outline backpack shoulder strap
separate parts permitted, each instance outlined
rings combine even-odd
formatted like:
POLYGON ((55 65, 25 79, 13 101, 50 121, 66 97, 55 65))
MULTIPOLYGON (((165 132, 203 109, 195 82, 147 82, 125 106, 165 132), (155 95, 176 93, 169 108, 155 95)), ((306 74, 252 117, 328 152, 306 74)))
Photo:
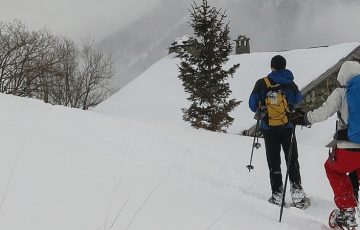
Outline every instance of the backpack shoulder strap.
POLYGON ((343 126, 346 125, 346 124, 341 115, 340 111, 337 111, 337 118, 339 119, 343 126))
POLYGON ((268 77, 267 76, 263 78, 267 87, 268 88, 272 87, 272 85, 268 77))

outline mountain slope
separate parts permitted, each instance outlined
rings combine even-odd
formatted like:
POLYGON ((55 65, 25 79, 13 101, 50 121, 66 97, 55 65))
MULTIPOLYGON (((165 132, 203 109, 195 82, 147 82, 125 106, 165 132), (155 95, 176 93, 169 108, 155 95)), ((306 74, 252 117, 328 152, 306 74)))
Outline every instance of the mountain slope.
MULTIPOLYGON (((353 29, 360 27, 357 13, 360 9, 360 3, 355 0, 344 1, 334 0, 305 1, 301 0, 290 0, 286 1, 276 0, 228 0, 216 1, 208 1, 214 6, 226 10, 230 22, 231 35, 234 39, 240 34, 245 34, 251 38, 251 51, 270 51, 303 48, 356 41, 360 41, 360 31, 353 29)), ((167 54, 167 49, 173 40, 186 34, 192 34, 188 24, 189 20, 189 9, 192 1, 188 0, 183 1, 165 0, 158 8, 145 15, 133 24, 111 35, 100 42, 98 46, 113 54, 117 73, 115 83, 118 87, 122 87, 135 78, 154 63, 167 54)))
POLYGON ((191 2, 188 0, 184 1, 164 1, 160 6, 144 16, 140 19, 126 28, 106 38, 98 44, 99 47, 112 54, 115 62, 116 74, 116 78, 114 84, 121 87, 126 84, 141 73, 160 58, 168 54, 168 50, 167 49, 171 42, 178 34, 188 30, 186 20, 187 22, 187 6, 186 2, 191 2))

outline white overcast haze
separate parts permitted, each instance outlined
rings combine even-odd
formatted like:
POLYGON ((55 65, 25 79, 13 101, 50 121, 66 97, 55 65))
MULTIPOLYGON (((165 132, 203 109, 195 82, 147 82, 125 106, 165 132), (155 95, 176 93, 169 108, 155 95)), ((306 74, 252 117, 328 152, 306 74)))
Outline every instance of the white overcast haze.
MULTIPOLYGON (((233 33, 245 33, 252 36, 252 46, 254 51, 261 51, 279 49, 299 48, 306 46, 355 41, 360 39, 359 13, 360 7, 360 1, 356 0, 300 0, 223 0, 217 1, 209 0, 210 4, 226 9, 230 20, 233 33), (267 37, 261 39, 257 36, 267 37)), ((86 37, 91 37, 98 41, 122 29, 157 7, 173 0, 60 0, 0 0, 0 21, 9 21, 18 19, 25 23, 30 29, 39 29, 46 26, 52 33, 68 36, 75 39, 86 37)), ((184 7, 190 8, 191 1, 187 0, 175 1, 178 7, 168 9, 168 17, 174 14, 188 15, 188 11, 184 7)), ((166 20, 166 14, 164 18, 158 20, 166 20)), ((152 23, 151 27, 156 26, 152 23)))
MULTIPOLYGON (((359 18, 360 0, 209 0, 210 5, 226 10, 230 24, 231 35, 233 39, 240 34, 244 34, 250 37, 251 52, 274 51, 304 48, 360 41, 360 22, 359 18)), ((143 16, 126 28, 120 29, 99 43, 105 49, 112 53, 116 63, 117 72, 115 84, 122 86, 136 77, 158 60, 167 55, 167 49, 175 38, 192 33, 189 23, 189 10, 192 0, 164 0, 156 8, 143 16)), ((202 1, 196 0, 197 4, 202 1)))
POLYGON ((145 13, 153 9, 162 0, 60 0, 0 0, 0 21, 11 21, 15 19, 21 20, 29 29, 36 30, 45 27, 49 29, 52 33, 69 37, 76 40, 89 37, 99 40, 118 30, 132 22, 145 13))
MULTIPOLYGON (((158 60, 167 55, 169 45, 175 38, 192 33, 189 27, 189 9, 193 0, 187 0, 84 0, 0 0, 0 21, 7 21, 17 18, 26 24, 29 29, 38 29, 45 26, 53 33, 69 37, 77 41, 84 38, 93 38, 103 50, 111 53, 115 63, 115 74, 114 85, 120 88, 138 76, 158 60)), ((360 41, 360 0, 209 0, 210 5, 226 10, 230 24, 232 40, 241 33, 250 37, 251 52, 275 51, 304 48, 360 41)), ((195 0, 200 4, 202 0, 195 0)))

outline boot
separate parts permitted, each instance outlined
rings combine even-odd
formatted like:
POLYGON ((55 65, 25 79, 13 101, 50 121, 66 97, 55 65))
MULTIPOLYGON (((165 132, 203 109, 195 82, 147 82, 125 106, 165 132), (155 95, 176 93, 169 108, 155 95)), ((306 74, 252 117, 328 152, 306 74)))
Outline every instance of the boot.
POLYGON ((355 208, 346 208, 348 209, 343 209, 338 212, 336 218, 336 222, 343 227, 345 227, 349 229, 352 229, 358 226, 356 222, 355 214, 356 212, 355 208))
POLYGON ((311 203, 309 198, 306 195, 301 186, 301 185, 292 184, 290 188, 291 195, 293 202, 293 206, 301 209, 305 209, 310 206, 311 203))
POLYGON ((270 198, 268 200, 269 203, 274 204, 278 206, 281 206, 282 200, 282 193, 280 192, 274 192, 270 198))

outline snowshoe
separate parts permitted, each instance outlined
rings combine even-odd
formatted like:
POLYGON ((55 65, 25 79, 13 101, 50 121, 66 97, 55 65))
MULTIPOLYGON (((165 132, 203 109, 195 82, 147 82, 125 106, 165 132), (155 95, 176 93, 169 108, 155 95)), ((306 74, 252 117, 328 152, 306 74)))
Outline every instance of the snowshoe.
POLYGON ((355 217, 355 209, 351 208, 350 209, 342 210, 336 209, 331 212, 329 218, 329 226, 331 229, 338 230, 356 230, 357 225, 355 217))
POLYGON ((300 209, 304 209, 308 208, 311 204, 311 202, 309 198, 308 198, 300 185, 298 185, 292 184, 291 188, 290 189, 291 195, 293 202, 293 206, 300 209))
POLYGON ((309 207, 310 205, 311 207, 311 202, 310 198, 306 197, 305 196, 302 200, 295 202, 293 200, 293 206, 300 209, 305 209, 309 207))
MULTIPOLYGON (((280 207, 281 207, 282 201, 282 193, 273 193, 271 197, 268 200, 269 203, 276 205, 280 207)), ((292 205, 290 203, 284 202, 284 207, 286 208, 290 208, 292 205)))

